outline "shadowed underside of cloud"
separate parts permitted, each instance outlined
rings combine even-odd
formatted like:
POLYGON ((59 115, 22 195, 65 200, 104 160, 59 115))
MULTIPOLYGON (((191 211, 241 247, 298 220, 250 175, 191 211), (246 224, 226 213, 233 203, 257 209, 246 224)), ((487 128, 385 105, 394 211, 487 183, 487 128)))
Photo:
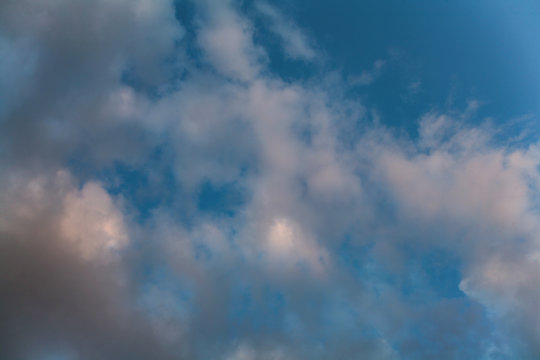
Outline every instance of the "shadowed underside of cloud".
MULTIPOLYGON (((470 126, 479 104, 472 101, 467 108, 439 112, 429 108, 418 122, 418 136, 413 138, 371 119, 375 110, 344 95, 350 83, 324 73, 302 81, 284 81, 272 67, 264 46, 254 40, 258 29, 248 14, 263 15, 290 61, 312 61, 323 57, 301 29, 270 3, 203 0, 187 4, 192 11, 184 24, 179 21, 180 4, 169 1, 56 1, 5 1, 0 4, 0 75, 0 127, 0 347, 1 359, 284 359, 532 359, 540 357, 538 302, 540 298, 539 146, 500 141, 500 131, 487 122, 470 126)), ((377 62, 369 74, 354 82, 363 85, 376 81, 385 63, 377 62)))

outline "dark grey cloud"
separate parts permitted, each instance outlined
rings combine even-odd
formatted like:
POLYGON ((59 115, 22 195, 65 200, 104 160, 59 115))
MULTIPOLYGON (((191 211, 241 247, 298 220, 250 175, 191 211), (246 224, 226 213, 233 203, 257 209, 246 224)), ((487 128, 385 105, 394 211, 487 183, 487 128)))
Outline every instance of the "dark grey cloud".
POLYGON ((41 209, 23 220, 18 227, 10 229, 4 228, 0 236, 0 316, 2 320, 0 327, 0 357, 8 359, 35 359, 64 353, 71 354, 73 359, 145 359, 154 358, 165 359, 182 358, 180 349, 173 349, 161 340, 147 318, 138 307, 132 279, 123 272, 121 263, 115 262, 106 264, 90 262, 83 259, 74 247, 67 246, 59 229, 62 199, 56 186, 47 186, 44 190, 49 194, 40 202, 41 209))

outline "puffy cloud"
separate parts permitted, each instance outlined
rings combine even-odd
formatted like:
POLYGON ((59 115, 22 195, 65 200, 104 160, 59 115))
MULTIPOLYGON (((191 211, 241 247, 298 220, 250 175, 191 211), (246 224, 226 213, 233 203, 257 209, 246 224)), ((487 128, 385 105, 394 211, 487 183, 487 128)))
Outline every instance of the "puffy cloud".
POLYGON ((328 264, 329 260, 328 255, 325 250, 320 248, 311 238, 302 233, 301 229, 296 225, 284 218, 277 218, 271 224, 268 230, 267 237, 266 252, 271 260, 278 269, 284 270, 288 273, 291 272, 290 268, 303 265, 316 274, 320 274, 328 264))
POLYGON ((414 233, 422 247, 442 246, 459 255, 462 262, 463 277, 458 287, 467 295, 483 304, 493 320, 500 326, 496 331, 499 342, 492 349, 492 354, 512 354, 524 358, 533 358, 538 355, 536 341, 529 341, 536 336, 533 324, 534 311, 529 302, 537 298, 533 283, 537 272, 538 234, 538 200, 536 195, 539 177, 538 169, 539 161, 537 147, 509 149, 490 144, 491 131, 485 128, 464 128, 447 116, 430 114, 420 122, 420 147, 429 144, 429 151, 382 151, 378 163, 381 178, 390 193, 400 217, 405 223, 403 227, 414 233), (515 349, 509 351, 508 344, 515 349), (436 229, 437 235, 431 234, 436 229))
POLYGON ((72 241, 79 250, 84 258, 89 259, 106 256, 113 251, 118 250, 125 246, 128 241, 128 237, 121 212, 115 207, 111 199, 107 193, 99 184, 93 183, 88 183, 79 191, 72 191, 65 196, 64 203, 64 209, 60 225, 62 234, 68 241, 72 241))
POLYGON ((0 287, 2 294, 0 313, 3 320, 0 326, 0 355, 6 358, 45 358, 59 353, 76 354, 77 359, 89 359, 99 357, 140 358, 157 357, 166 359, 170 358, 168 347, 154 332, 147 319, 136 311, 136 303, 132 296, 132 284, 129 275, 122 270, 121 259, 104 262, 94 257, 105 255, 98 253, 97 245, 108 245, 106 241, 126 241, 126 235, 120 233, 119 212, 113 206, 109 195, 97 184, 91 183, 84 187, 81 194, 73 185, 71 176, 65 171, 60 171, 49 177, 43 176, 25 181, 20 179, 3 192, 2 215, 10 222, 2 223, 0 235, 0 287), (94 256, 93 261, 87 261, 89 256, 94 256))
POLYGON ((252 26, 248 20, 238 15, 230 1, 219 1, 209 0, 202 2, 201 29, 198 35, 198 41, 208 60, 218 72, 232 79, 244 81, 251 80, 259 74, 260 70, 260 59, 265 56, 264 51, 253 43, 252 26))

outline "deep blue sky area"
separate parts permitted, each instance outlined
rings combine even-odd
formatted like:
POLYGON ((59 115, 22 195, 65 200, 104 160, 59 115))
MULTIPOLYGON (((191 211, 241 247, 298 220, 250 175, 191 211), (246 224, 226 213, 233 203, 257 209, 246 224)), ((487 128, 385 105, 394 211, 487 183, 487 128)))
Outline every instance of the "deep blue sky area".
MULTIPOLYGON (((540 75, 537 64, 540 60, 540 5, 533 1, 429 1, 425 0, 411 1, 351 1, 345 0, 337 2, 314 1, 276 2, 315 38, 331 65, 326 66, 343 70, 344 75, 357 74, 371 67, 376 60, 383 60, 387 62, 378 82, 367 89, 352 90, 354 94, 365 97, 376 106, 388 123, 408 127, 416 117, 430 107, 438 109, 466 105, 468 100, 476 99, 483 104, 480 115, 494 117, 497 122, 539 111, 540 75), (411 84, 419 82, 418 89, 411 94, 411 84)), ((278 61, 277 72, 281 71, 282 64, 278 61)))

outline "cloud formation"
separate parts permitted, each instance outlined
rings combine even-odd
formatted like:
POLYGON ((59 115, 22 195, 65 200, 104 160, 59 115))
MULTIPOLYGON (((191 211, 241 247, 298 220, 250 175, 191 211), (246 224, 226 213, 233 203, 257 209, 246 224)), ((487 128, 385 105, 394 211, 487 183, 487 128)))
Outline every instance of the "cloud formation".
POLYGON ((319 56, 313 41, 275 6, 265 2, 247 3, 208 0, 178 4, 171 1, 21 1, 0 3, 0 73, 0 137, 0 271, 0 358, 61 359, 432 359, 534 359, 540 355, 537 324, 539 237, 538 201, 540 153, 537 143, 518 144, 499 141, 497 131, 486 121, 472 125, 481 104, 472 100, 464 109, 428 110, 417 121, 417 135, 407 135, 371 119, 371 105, 348 98, 347 87, 372 83, 386 63, 376 60, 372 70, 349 82, 327 74, 303 80, 285 80, 272 67, 264 46, 257 39, 257 24, 248 14, 263 15, 289 58, 314 62, 319 56), (190 16, 177 12, 192 8, 190 16))
POLYGON ((308 38, 300 28, 290 20, 285 17, 282 13, 273 6, 266 2, 256 2, 255 7, 262 15, 268 19, 271 31, 279 37, 286 55, 287 56, 293 59, 309 61, 313 60, 317 57, 317 52, 313 47, 308 38))

